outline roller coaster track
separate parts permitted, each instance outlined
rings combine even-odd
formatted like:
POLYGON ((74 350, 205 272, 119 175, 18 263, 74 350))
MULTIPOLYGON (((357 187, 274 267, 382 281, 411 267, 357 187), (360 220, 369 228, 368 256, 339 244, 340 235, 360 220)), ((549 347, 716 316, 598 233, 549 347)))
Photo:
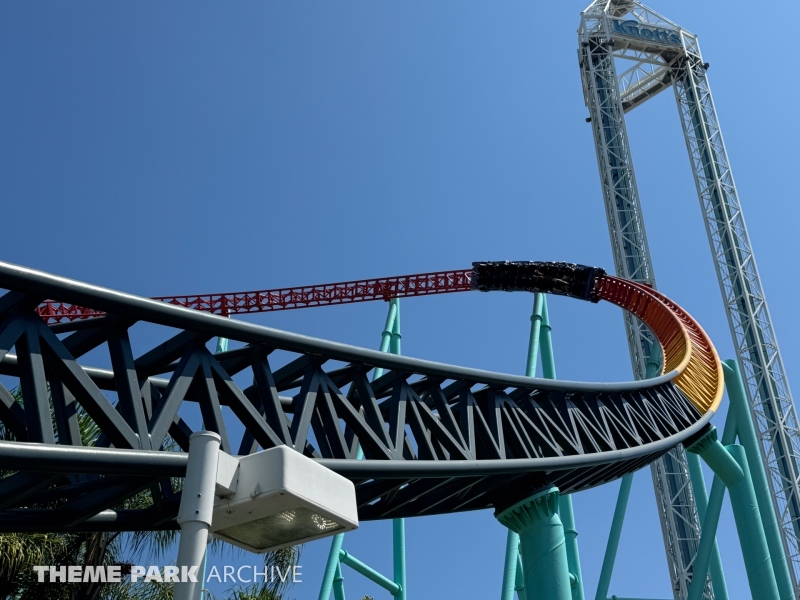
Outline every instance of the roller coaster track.
POLYGON ((191 413, 201 413, 204 427, 220 434, 224 451, 237 455, 285 444, 354 481, 362 520, 424 515, 506 506, 549 484, 569 493, 599 485, 643 467, 678 444, 702 432, 718 408, 724 383, 715 348, 699 325, 675 303, 646 286, 607 275, 602 270, 561 263, 476 263, 468 272, 470 289, 549 292, 618 305, 646 323, 660 342, 664 358, 663 374, 650 380, 620 383, 586 383, 528 378, 391 355, 260 326, 96 286, 6 263, 0 263, 0 287, 8 291, 0 299, 0 374, 18 379, 18 396, 0 384, 0 420, 11 441, 0 441, 0 531, 116 531, 173 529, 180 499, 170 480, 185 474, 191 413), (46 298, 62 306, 86 307, 85 319, 47 324, 39 308, 46 298), (107 350, 112 369, 83 366, 78 361, 90 351, 107 350), (151 340, 157 328, 164 339, 136 358, 130 341, 151 340), (205 347, 212 337, 227 337, 236 349, 214 354, 205 347), (78 421, 88 419, 97 426, 98 436, 82 440, 78 421), (367 375, 377 367, 385 373, 372 382, 367 375), (146 325, 146 336, 136 331, 139 323, 146 325), (365 460, 355 460, 359 444, 365 460))
MULTIPOLYGON (((471 270, 458 270, 394 277, 369 279, 320 285, 229 293, 157 297, 152 299, 171 304, 227 316, 237 314, 265 312, 379 300, 389 300, 393 298, 471 291, 471 270)), ((38 307, 39 314, 50 322, 57 323, 102 316, 104 312, 62 302, 47 300, 38 307)))

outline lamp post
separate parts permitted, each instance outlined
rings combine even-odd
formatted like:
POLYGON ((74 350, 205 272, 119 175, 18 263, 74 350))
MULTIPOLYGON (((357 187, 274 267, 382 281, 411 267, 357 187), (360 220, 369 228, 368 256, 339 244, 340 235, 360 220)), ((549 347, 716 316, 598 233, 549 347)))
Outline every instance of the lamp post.
MULTIPOLYGON (((182 529, 177 563, 182 575, 193 573, 196 579, 203 558, 209 533, 213 532, 215 537, 252 552, 264 553, 358 528, 358 518, 354 484, 350 481, 286 446, 280 446, 242 457, 234 457, 219 450, 220 436, 211 432, 197 432, 191 436, 188 462, 178 519, 182 529)), ((194 600, 203 582, 183 580, 191 577, 184 577, 175 585, 174 600, 194 600)))
POLYGON ((186 474, 177 521, 181 528, 177 565, 181 571, 181 582, 176 583, 174 590, 174 600, 195 600, 203 585, 203 581, 191 581, 190 574, 196 579, 205 554, 212 518, 216 477, 220 442, 220 436, 214 432, 203 431, 192 434, 190 438, 190 448, 186 474))

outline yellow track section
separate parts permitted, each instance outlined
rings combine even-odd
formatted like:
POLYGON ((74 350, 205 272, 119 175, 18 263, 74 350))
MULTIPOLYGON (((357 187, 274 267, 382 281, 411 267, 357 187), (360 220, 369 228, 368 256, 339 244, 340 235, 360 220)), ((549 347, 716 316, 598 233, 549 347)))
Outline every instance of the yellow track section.
POLYGON ((598 279, 594 291, 599 297, 632 313, 651 329, 660 343, 664 359, 663 373, 678 372, 672 380, 686 395, 703 415, 710 410, 717 410, 723 394, 724 382, 720 359, 711 341, 700 325, 684 310, 668 298, 647 286, 612 276, 603 276, 598 279))

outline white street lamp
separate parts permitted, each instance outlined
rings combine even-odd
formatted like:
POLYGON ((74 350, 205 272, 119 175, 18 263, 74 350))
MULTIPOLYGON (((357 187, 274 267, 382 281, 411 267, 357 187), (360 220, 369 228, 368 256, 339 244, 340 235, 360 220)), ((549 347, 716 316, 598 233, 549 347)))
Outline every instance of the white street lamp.
POLYGON ((359 527, 354 485, 350 481, 286 446, 280 446, 239 458, 220 452, 217 471, 216 492, 211 530, 216 537, 253 552, 266 552, 352 530, 359 527))
MULTIPOLYGON (((201 565, 209 533, 234 545, 255 552, 266 552, 352 530, 359 526, 354 484, 350 481, 286 446, 281 446, 239 458, 227 454, 219 450, 220 436, 211 432, 195 432, 191 437, 187 470, 177 522, 182 526, 177 563, 182 573, 192 570, 196 573, 201 565)), ((175 585, 174 600, 193 600, 202 586, 202 582, 183 581, 175 585)))

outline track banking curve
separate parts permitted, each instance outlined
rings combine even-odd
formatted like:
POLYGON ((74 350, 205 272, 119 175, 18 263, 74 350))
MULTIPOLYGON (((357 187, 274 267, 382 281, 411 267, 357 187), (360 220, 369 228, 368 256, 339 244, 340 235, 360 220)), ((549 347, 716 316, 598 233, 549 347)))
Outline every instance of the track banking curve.
POLYGON ((198 408, 206 428, 221 434, 223 450, 240 455, 285 443, 355 482, 360 518, 366 520, 501 507, 545 485, 557 485, 564 494, 599 485, 640 468, 702 430, 718 408, 723 388, 721 365, 713 346, 701 327, 677 305, 651 288, 605 274, 601 269, 563 263, 474 263, 470 275, 470 289, 545 292, 616 304, 637 316, 655 332, 664 356, 663 374, 650 380, 619 383, 590 383, 536 379, 478 370, 393 355, 273 329, 128 294, 1 262, 0 287, 9 291, 0 298, 0 374, 19 378, 20 402, 0 385, 0 419, 15 441, 0 442, 2 469, 16 472, 0 480, 0 531, 133 530, 174 528, 180 496, 168 478, 184 476, 190 428, 184 419, 187 404, 198 408), (47 299, 104 314, 93 318, 47 325, 36 308, 47 299), (141 322, 165 331, 166 339, 134 359, 129 333, 141 322), (105 345, 113 368, 102 369, 79 365, 79 357, 105 345), (91 441, 81 440, 77 426, 80 413, 94 420, 100 434, 91 441), (214 355, 205 346, 212 337, 226 337, 240 347, 214 355), (143 494, 151 498, 137 509, 129 501, 143 494), (369 372, 378 366, 385 374, 371 382, 369 372), (240 389, 233 377, 253 384, 240 389), (365 460, 355 460, 358 445, 365 460))

